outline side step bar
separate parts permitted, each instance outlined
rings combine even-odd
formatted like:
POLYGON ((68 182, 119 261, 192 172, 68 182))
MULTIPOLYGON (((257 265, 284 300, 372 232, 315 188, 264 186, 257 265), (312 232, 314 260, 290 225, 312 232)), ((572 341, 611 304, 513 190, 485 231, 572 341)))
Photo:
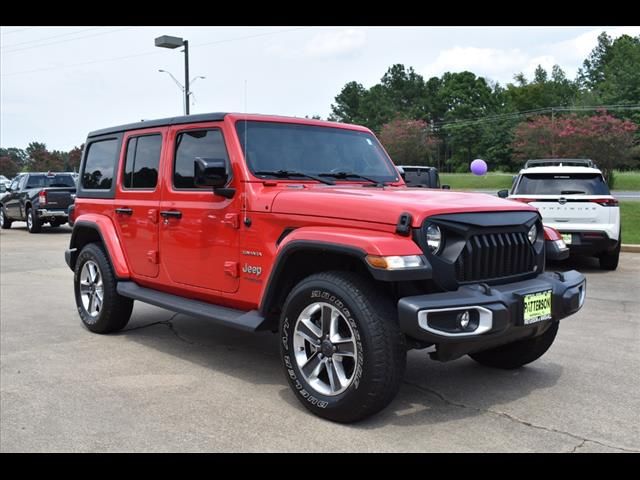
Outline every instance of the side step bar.
POLYGON ((140 286, 131 281, 122 281, 117 283, 117 292, 122 296, 137 300, 180 313, 207 320, 211 320, 223 325, 246 331, 254 332, 259 330, 265 319, 257 310, 245 311, 214 305, 200 301, 177 296, 140 286))

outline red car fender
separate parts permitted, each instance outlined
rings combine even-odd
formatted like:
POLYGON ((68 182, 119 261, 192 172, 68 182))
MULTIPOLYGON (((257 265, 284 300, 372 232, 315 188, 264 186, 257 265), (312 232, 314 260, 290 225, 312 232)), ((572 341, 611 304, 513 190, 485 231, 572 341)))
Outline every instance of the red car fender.
POLYGON ((75 219, 71 242, 71 247, 75 248, 76 233, 83 228, 92 228, 97 231, 101 238, 117 277, 123 279, 130 277, 130 271, 124 253, 122 246, 118 238, 115 228, 111 219, 105 215, 88 213, 80 215, 75 219))
POLYGON ((304 241, 319 243, 325 243, 358 249, 369 255, 387 256, 392 255, 422 255, 423 253, 419 246, 409 237, 401 236, 397 234, 377 231, 368 231, 353 228, 331 227, 313 226, 299 228, 293 231, 279 244, 276 256, 288 245, 293 242, 304 241))

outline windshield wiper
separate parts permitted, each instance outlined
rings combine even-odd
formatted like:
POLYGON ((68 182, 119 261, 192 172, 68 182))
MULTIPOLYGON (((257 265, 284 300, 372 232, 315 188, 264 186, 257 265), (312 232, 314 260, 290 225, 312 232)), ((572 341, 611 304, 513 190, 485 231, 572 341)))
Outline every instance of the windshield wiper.
POLYGON ((338 179, 359 178, 368 181, 372 183, 376 186, 384 187, 385 183, 370 178, 353 172, 340 171, 340 172, 319 173, 319 176, 325 176, 332 177, 338 179))
POLYGON ((583 194, 587 193, 585 191, 575 190, 563 190, 562 192, 561 190, 561 194, 583 194))
POLYGON ((319 176, 290 170, 279 170, 275 171, 262 171, 254 172, 255 175, 270 175, 279 178, 288 178, 297 176, 312 179, 323 183, 329 185, 335 185, 335 182, 326 179, 319 176))

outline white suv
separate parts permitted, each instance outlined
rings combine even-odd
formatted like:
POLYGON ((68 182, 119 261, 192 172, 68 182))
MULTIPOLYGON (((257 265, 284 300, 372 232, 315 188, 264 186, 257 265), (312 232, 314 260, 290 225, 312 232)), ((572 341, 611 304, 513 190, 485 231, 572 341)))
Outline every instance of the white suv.
POLYGON ((506 190, 498 192, 499 196, 527 203, 537 208, 542 216, 544 225, 556 228, 561 234, 571 253, 595 256, 599 258, 601 269, 616 270, 618 263, 621 243, 620 212, 618 201, 611 194, 601 172, 591 160, 579 159, 528 160, 515 179, 510 193, 506 190))

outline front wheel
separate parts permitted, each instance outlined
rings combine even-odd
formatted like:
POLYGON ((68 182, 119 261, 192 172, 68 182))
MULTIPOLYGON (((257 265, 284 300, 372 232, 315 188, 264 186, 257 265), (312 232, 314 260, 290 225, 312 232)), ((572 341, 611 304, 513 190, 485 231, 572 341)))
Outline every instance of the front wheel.
POLYGON ((0 228, 4 229, 8 229, 11 228, 12 222, 6 215, 6 213, 3 206, 0 206, 0 228))
POLYGON ((74 274, 74 289, 77 308, 82 321, 89 330, 96 333, 110 333, 120 330, 125 327, 130 318, 133 306, 133 300, 119 295, 116 290, 117 282, 110 263, 104 251, 98 244, 90 243, 83 248, 77 259, 74 274))
POLYGON ((536 337, 518 341, 488 350, 470 354, 469 355, 472 359, 485 366, 503 369, 515 369, 532 362, 541 357, 551 346, 556 336, 558 329, 559 322, 552 322, 545 332, 536 337))
POLYGON ((406 349, 404 336, 399 329, 393 302, 370 282, 355 274, 347 272, 327 272, 309 276, 298 284, 290 293, 285 302, 280 324, 281 354, 286 376, 297 398, 305 407, 318 416, 339 422, 354 422, 378 412, 391 402, 399 390, 406 363, 406 349))

